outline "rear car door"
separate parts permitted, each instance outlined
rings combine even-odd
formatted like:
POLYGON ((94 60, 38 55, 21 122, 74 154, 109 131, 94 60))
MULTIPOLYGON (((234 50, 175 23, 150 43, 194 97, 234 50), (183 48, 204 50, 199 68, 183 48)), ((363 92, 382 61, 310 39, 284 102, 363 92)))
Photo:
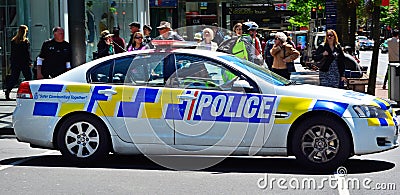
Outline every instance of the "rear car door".
POLYGON ((170 91, 164 89, 164 66, 168 59, 168 54, 146 53, 133 56, 128 56, 116 59, 92 69, 90 73, 90 79, 92 83, 103 83, 95 86, 93 92, 96 97, 97 104, 101 111, 99 114, 103 114, 122 140, 128 142, 134 142, 135 144, 154 143, 173 144, 173 123, 172 119, 166 120, 163 111, 163 107, 167 104, 171 103, 170 91))

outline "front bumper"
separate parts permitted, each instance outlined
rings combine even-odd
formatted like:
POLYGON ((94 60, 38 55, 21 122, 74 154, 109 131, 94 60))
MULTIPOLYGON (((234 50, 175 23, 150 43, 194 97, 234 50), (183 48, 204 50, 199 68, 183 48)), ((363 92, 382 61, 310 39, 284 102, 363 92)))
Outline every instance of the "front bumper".
MULTIPOLYGON (((398 137, 399 132, 400 128, 399 124, 395 125, 384 125, 374 124, 368 121, 368 119, 362 118, 353 118, 354 122, 353 136, 354 150, 354 154, 357 155, 367 154, 380 152, 388 150, 395 148, 399 146, 398 137)), ((400 121, 400 117, 397 117, 397 121, 400 121)))

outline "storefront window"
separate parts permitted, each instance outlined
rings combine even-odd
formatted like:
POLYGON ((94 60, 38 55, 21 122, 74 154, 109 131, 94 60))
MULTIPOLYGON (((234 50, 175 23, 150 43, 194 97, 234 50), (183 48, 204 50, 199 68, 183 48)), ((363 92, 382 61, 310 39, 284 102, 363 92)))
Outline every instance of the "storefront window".
MULTIPOLYGON (((119 29, 119 34, 121 38, 128 42, 130 37, 130 30, 128 25, 133 21, 137 21, 141 23, 146 20, 146 15, 147 14, 146 8, 145 1, 128 0, 122 1, 113 1, 91 0, 85 0, 85 4, 86 8, 85 15, 86 40, 87 44, 87 61, 91 61, 93 57, 92 53, 97 50, 97 44, 100 37, 100 33, 104 30, 109 30, 112 34, 115 29, 119 29)), ((125 48, 125 45, 120 46, 125 48)))

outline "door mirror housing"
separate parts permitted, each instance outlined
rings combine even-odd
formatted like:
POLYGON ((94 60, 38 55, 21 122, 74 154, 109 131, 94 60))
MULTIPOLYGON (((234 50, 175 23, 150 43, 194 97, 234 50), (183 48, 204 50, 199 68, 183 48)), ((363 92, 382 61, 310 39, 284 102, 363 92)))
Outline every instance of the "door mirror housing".
POLYGON ((248 81, 244 80, 238 80, 234 82, 232 88, 235 91, 243 91, 244 88, 244 91, 249 91, 250 89, 250 92, 253 88, 249 83, 248 81))

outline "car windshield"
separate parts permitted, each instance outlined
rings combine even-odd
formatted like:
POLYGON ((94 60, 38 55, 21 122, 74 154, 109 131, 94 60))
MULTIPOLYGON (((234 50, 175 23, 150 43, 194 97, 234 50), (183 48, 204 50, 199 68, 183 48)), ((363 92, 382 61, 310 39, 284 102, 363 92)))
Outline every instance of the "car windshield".
POLYGON ((221 58, 234 63, 236 65, 242 68, 247 70, 252 73, 266 81, 267 81, 272 84, 280 86, 289 85, 291 84, 291 82, 267 69, 243 59, 241 59, 231 55, 224 55, 222 56, 218 56, 221 58))

